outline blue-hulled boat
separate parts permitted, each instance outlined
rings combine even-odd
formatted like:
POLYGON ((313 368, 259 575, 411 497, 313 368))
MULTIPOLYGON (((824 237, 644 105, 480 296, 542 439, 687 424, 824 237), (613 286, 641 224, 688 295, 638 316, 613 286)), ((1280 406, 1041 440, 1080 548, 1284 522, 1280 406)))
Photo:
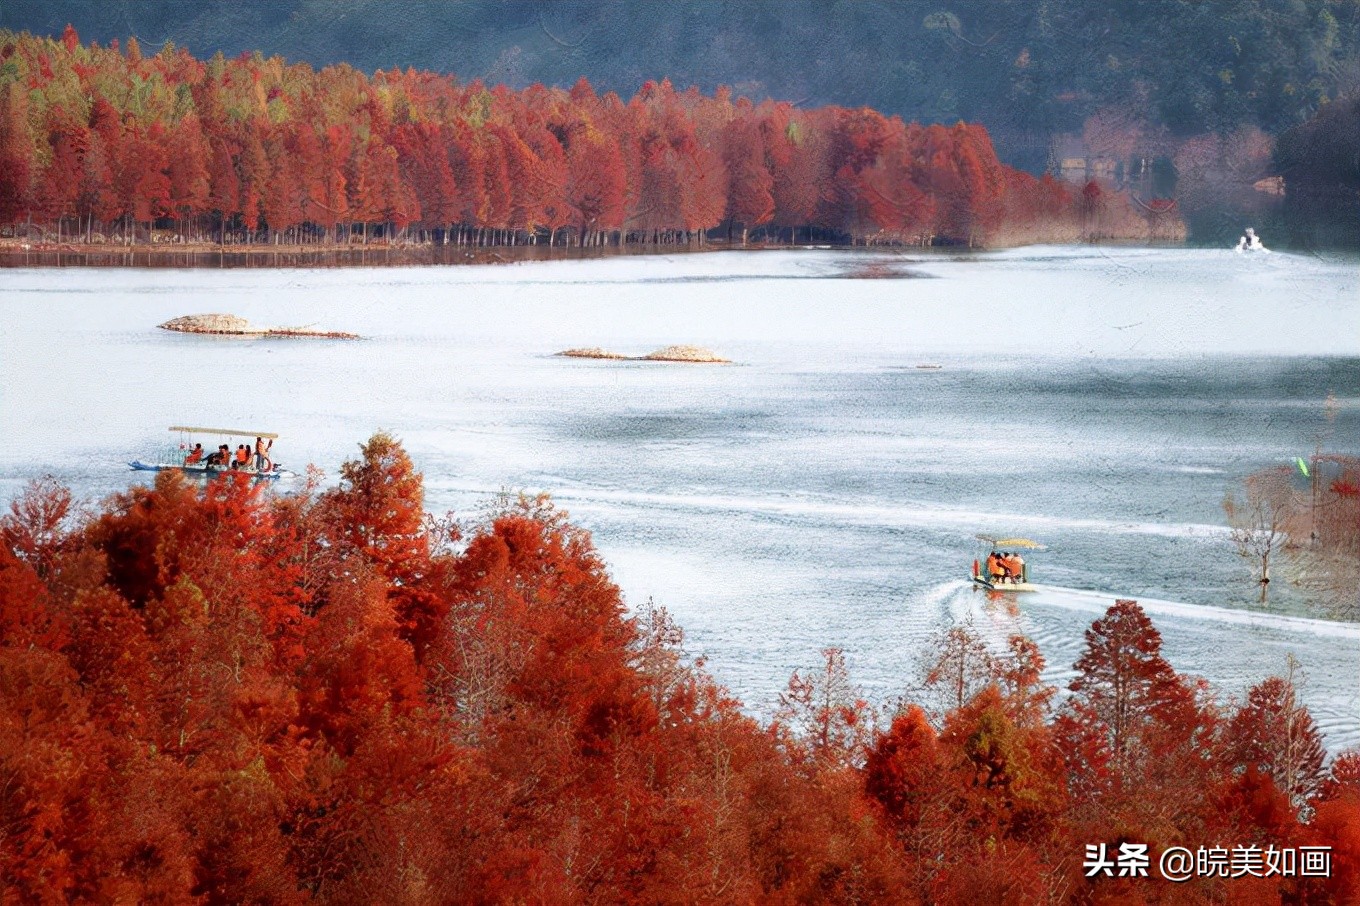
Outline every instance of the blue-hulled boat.
POLYGON ((278 435, 270 432, 212 428, 173 426, 169 430, 180 435, 178 449, 173 448, 156 461, 148 462, 139 459, 128 462, 130 468, 137 471, 177 471, 190 476, 211 477, 226 474, 242 475, 261 480, 276 480, 297 475, 271 460, 268 454, 278 435), (219 444, 217 450, 211 453, 204 450, 201 442, 194 444, 194 436, 205 435, 220 438, 254 438, 253 444, 246 445, 250 451, 246 462, 237 462, 229 444, 219 444))

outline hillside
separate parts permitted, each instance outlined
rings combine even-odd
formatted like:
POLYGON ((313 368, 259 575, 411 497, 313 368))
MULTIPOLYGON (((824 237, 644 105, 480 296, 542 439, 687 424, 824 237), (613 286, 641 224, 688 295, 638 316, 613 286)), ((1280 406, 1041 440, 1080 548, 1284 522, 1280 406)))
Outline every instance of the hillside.
POLYGON ((1115 108, 1152 130, 1183 136, 1255 126, 1273 135, 1305 120, 1322 103, 1355 84, 1360 71, 1360 4, 1353 0, 1188 0, 1094 4, 1081 0, 915 0, 829 3, 795 0, 769 4, 687 0, 649 5, 645 17, 629 2, 496 2, 484 0, 403 3, 399 14, 384 0, 290 0, 262 5, 213 0, 190 4, 105 0, 8 0, 0 8, 0 27, 54 35, 71 22, 84 37, 104 43, 134 35, 149 49, 171 41, 203 56, 255 51, 323 64, 345 62, 363 70, 415 67, 522 88, 536 81, 567 88, 584 74, 601 90, 629 94, 646 81, 668 78, 681 89, 692 84, 709 93, 724 84, 758 101, 767 97, 810 105, 867 106, 920 122, 982 121, 991 129, 1004 159, 1035 171, 1045 166, 1045 136, 1081 131, 1086 119, 1104 108, 1115 108))
POLYGON ((1289 188, 1284 213, 1292 230, 1317 244, 1337 244, 1360 248, 1360 94, 1328 105, 1309 121, 1290 130, 1279 138, 1276 153, 1276 165, 1289 188))

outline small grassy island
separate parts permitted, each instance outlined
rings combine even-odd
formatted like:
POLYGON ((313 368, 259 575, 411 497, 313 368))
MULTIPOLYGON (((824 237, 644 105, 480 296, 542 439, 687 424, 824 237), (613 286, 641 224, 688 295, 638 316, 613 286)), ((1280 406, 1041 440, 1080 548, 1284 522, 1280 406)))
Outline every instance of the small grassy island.
POLYGON ((179 317, 158 325, 161 329, 186 333, 238 336, 289 337, 311 337, 335 339, 359 339, 359 335, 347 332, 314 330, 308 327, 264 327, 251 324, 247 319, 230 314, 206 313, 179 317))
POLYGON ((701 347, 689 345, 671 345, 656 350, 644 356, 629 356, 595 347, 572 348, 556 354, 563 357, 621 361, 670 362, 721 364, 731 364, 731 360, 721 357, 711 350, 701 347))

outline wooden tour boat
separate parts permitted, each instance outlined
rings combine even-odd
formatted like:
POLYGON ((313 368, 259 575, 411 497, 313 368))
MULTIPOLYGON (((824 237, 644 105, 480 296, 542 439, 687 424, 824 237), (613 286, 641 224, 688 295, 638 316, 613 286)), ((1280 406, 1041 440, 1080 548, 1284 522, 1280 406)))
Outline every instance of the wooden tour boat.
POLYGON ((169 430, 180 435, 177 449, 172 448, 154 461, 133 460, 127 464, 135 471, 178 471, 187 475, 209 477, 225 474, 246 475, 259 480, 275 480, 287 477, 295 477, 295 473, 284 468, 265 453, 258 464, 255 452, 255 443, 262 440, 268 442, 267 451, 279 435, 270 432, 212 428, 173 426, 169 430), (201 443, 196 449, 194 441, 195 436, 215 437, 220 440, 246 438, 251 452, 248 461, 242 464, 234 461, 234 450, 229 444, 225 444, 228 454, 223 462, 219 457, 220 443, 212 453, 202 449, 201 443))
POLYGON ((1017 592, 1036 591, 1037 586, 1029 582, 1029 566, 1019 554, 1018 550, 1045 550, 1043 545, 1025 538, 998 538, 986 535, 976 535, 977 539, 983 543, 985 554, 973 560, 971 578, 974 586, 996 591, 1017 592))

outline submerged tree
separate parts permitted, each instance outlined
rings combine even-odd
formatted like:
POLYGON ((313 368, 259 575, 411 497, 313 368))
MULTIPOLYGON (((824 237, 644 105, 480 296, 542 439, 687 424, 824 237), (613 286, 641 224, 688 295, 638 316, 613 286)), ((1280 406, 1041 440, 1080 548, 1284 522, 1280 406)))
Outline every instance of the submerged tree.
POLYGON ((1260 587, 1259 601, 1266 602, 1273 572, 1282 567, 1289 582, 1303 592, 1308 603, 1328 617, 1351 621, 1360 620, 1360 585, 1354 581, 1356 561, 1360 559, 1360 457, 1323 451, 1338 411, 1334 395, 1329 395, 1323 409, 1327 424, 1314 436, 1315 448, 1311 457, 1295 459, 1296 466, 1278 466, 1252 473, 1243 482, 1241 491, 1227 495, 1224 504, 1230 528, 1230 537, 1240 555, 1250 563, 1252 576, 1260 587))
POLYGON ((1291 483, 1291 471, 1287 466, 1250 475, 1245 482, 1242 499, 1230 493, 1223 504, 1231 529, 1230 536, 1240 556, 1250 562, 1253 575, 1260 589, 1259 601, 1266 604, 1271 575, 1271 557, 1287 543, 1289 523, 1297 511, 1296 496, 1291 483))

